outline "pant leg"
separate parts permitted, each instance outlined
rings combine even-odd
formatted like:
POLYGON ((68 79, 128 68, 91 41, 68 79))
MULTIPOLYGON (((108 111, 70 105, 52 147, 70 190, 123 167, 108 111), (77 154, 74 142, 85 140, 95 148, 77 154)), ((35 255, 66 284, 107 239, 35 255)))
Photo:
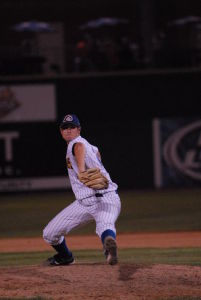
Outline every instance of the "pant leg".
POLYGON ((65 208, 52 219, 43 230, 43 237, 45 241, 51 245, 56 245, 62 243, 63 240, 65 235, 73 229, 80 226, 82 224, 87 223, 92 220, 92 219, 91 215, 87 212, 86 208, 81 205, 80 204, 76 199, 75 201, 65 208))
POLYGON ((102 233, 106 230, 108 229, 112 230, 116 235, 116 230, 115 223, 120 213, 121 209, 121 204, 120 199, 117 193, 115 192, 108 192, 110 193, 106 193, 103 197, 99 198, 100 200, 97 205, 95 210, 91 213, 93 216, 96 222, 96 231, 97 235, 101 238, 102 233))

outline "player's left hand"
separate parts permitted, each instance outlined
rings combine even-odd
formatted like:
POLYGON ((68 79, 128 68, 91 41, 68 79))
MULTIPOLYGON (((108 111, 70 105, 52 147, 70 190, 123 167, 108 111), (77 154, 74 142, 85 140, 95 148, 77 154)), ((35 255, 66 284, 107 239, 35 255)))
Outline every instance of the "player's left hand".
POLYGON ((100 189, 107 189, 109 183, 107 178, 102 174, 98 168, 90 168, 85 171, 78 174, 78 179, 84 184, 88 187, 90 188, 99 190, 100 189))

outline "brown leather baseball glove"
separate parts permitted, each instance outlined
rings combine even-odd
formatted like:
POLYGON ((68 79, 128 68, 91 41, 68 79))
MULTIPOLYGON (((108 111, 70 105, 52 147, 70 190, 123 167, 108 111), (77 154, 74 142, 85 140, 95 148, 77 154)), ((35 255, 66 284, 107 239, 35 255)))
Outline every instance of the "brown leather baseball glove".
POLYGON ((78 174, 78 179, 84 184, 88 187, 94 189, 98 190, 101 189, 107 189, 109 184, 108 180, 100 171, 100 169, 96 168, 90 168, 85 171, 78 174))

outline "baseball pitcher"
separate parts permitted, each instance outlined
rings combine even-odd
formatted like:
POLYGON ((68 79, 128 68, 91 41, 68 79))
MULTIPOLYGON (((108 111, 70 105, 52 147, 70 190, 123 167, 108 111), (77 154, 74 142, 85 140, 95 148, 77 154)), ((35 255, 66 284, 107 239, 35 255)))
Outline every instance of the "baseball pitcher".
POLYGON ((68 265, 75 262, 74 256, 66 244, 65 237, 71 230, 91 221, 95 220, 96 224, 96 232, 102 242, 105 256, 108 264, 113 265, 118 262, 117 252, 116 233, 115 223, 120 213, 121 208, 121 204, 119 196, 117 192, 118 185, 112 181, 109 174, 104 167, 101 161, 101 156, 97 147, 92 145, 80 135, 81 127, 79 120, 75 114, 69 114, 65 116, 60 125, 60 130, 62 138, 66 141, 67 145, 66 159, 68 174, 73 192, 75 196, 75 200, 54 217, 47 225, 44 229, 43 234, 44 240, 54 248, 57 253, 52 257, 48 258, 47 263, 54 266, 61 265, 68 265))

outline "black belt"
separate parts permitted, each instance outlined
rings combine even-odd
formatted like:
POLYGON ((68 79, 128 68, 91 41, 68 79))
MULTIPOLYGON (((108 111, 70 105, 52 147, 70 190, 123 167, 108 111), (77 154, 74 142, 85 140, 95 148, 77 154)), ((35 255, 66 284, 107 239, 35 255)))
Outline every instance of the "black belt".
MULTIPOLYGON (((105 195, 101 193, 97 193, 96 192, 95 197, 103 197, 105 195)), ((116 189, 115 193, 118 193, 116 189)), ((106 193, 107 193, 107 192, 106 191, 106 193)))
POLYGON ((103 197, 103 194, 99 193, 96 193, 95 196, 98 197, 103 197))

